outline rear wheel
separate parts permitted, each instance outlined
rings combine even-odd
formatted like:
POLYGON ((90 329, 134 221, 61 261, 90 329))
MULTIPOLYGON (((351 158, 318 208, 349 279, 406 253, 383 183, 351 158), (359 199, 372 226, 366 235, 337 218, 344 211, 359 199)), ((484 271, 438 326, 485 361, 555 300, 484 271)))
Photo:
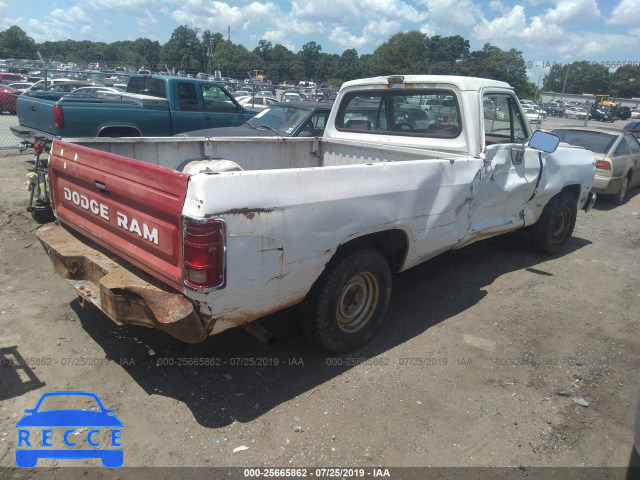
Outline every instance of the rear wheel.
POLYGON ((364 249, 342 255, 331 262, 313 287, 304 306, 303 330, 311 341, 333 353, 344 353, 359 348, 371 338, 376 328, 380 325, 388 307, 391 290, 391 272, 388 262, 378 251, 371 249, 364 249))
POLYGON ((623 180, 620 190, 617 194, 612 197, 615 204, 619 205, 623 205, 627 201, 628 197, 629 175, 627 175, 623 180))
POLYGON ((52 222, 55 220, 55 216, 50 208, 34 210, 30 211, 33 220, 40 224, 44 224, 52 222))
POLYGON ((561 192, 552 198, 546 206, 536 224, 532 226, 530 239, 533 249, 542 253, 553 254, 557 253, 561 250, 571 237, 575 225, 577 213, 577 204, 574 196, 566 192, 561 192))

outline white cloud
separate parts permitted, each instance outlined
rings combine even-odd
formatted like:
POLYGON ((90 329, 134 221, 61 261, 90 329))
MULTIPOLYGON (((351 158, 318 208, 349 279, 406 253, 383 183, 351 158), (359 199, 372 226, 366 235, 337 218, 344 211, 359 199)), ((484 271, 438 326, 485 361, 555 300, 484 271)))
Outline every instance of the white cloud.
POLYGON ((619 4, 614 9, 610 17, 607 21, 607 24, 614 25, 628 25, 632 26, 638 23, 637 15, 640 10, 640 0, 621 0, 619 4))
POLYGON ((540 17, 534 15, 528 23, 523 6, 519 5, 514 7, 504 15, 490 20, 484 19, 474 28, 474 36, 479 40, 505 48, 515 45, 543 45, 556 51, 566 53, 567 43, 567 34, 561 26, 544 20, 540 17))
POLYGON ((417 22, 425 18, 425 13, 418 10, 414 7, 400 0, 342 0, 338 6, 334 0, 291 0, 291 14, 296 18, 301 20, 326 22, 347 28, 358 22, 365 22, 372 20, 389 19, 395 21, 417 22))
POLYGON ((48 21, 60 22, 62 24, 69 24, 73 22, 81 22, 85 23, 90 21, 89 17, 82 8, 83 7, 75 6, 66 10, 60 9, 55 9, 50 12, 48 16, 48 21))
POLYGON ((461 34, 467 36, 463 33, 476 26, 483 17, 482 9, 471 0, 423 0, 423 2, 428 8, 426 14, 429 24, 435 29, 437 34, 461 34))
POLYGON ((606 50, 601 43, 597 41, 593 40, 585 44, 581 51, 579 53, 580 56, 586 56, 593 55, 604 52, 606 50))
POLYGON ((381 20, 370 20, 364 27, 360 36, 352 34, 344 26, 337 26, 330 32, 329 39, 332 43, 344 49, 353 48, 359 49, 375 47, 387 39, 392 35, 401 31, 401 23, 396 21, 383 19, 381 20))
POLYGON ((488 5, 491 10, 497 11, 501 13, 505 13, 509 10, 508 9, 501 0, 491 0, 488 5))
POLYGON ((565 25, 569 26, 592 20, 598 20, 601 14, 595 0, 560 0, 555 8, 547 10, 543 16, 543 21, 561 25, 565 25))

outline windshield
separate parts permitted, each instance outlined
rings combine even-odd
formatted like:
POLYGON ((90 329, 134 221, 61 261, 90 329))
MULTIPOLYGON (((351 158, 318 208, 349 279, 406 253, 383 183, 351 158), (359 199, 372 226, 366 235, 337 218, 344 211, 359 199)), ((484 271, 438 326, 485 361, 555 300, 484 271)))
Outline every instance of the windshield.
POLYGON ((272 105, 267 108, 246 122, 255 128, 266 127, 276 130, 283 135, 291 136, 303 121, 308 117, 310 110, 282 105, 272 105))
POLYGON ((616 135, 600 132, 587 131, 564 129, 556 129, 551 132, 558 135, 561 141, 577 146, 580 146, 595 153, 605 154, 609 150, 616 139, 616 135))

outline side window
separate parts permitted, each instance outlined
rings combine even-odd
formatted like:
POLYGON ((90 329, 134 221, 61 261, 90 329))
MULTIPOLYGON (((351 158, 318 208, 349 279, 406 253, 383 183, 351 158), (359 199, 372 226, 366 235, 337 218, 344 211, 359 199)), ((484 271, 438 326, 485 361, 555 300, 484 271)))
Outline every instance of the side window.
POLYGON ((195 111, 199 110, 195 86, 195 84, 189 83, 178 83, 177 87, 178 91, 179 109, 185 111, 195 111))
POLYGON ((303 130, 310 132, 315 136, 322 136, 326 125, 326 121, 328 117, 328 112, 317 112, 304 124, 303 130))
POLYGON ((217 85, 202 84, 202 88, 204 104, 204 110, 210 112, 236 112, 238 108, 228 95, 217 85))
POLYGON ((515 100, 511 95, 492 94, 488 94, 483 99, 483 109, 485 137, 485 143, 487 146, 498 143, 523 143, 527 137, 526 120, 521 113, 515 100))
POLYGON ((629 155, 630 153, 629 147, 625 138, 622 138, 614 153, 614 156, 620 156, 629 155))
POLYGON ((631 135, 626 135, 625 137, 630 148, 632 154, 639 154, 640 152, 640 144, 639 144, 637 139, 631 135))

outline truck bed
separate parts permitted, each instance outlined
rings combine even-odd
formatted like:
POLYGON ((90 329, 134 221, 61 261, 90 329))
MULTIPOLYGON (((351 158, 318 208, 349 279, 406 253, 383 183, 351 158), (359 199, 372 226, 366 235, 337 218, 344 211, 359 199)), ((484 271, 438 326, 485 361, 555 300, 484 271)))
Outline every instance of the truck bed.
POLYGON ((384 162, 452 158, 466 158, 466 156, 439 151, 395 146, 391 147, 377 146, 344 140, 326 140, 314 138, 291 138, 217 137, 213 139, 185 138, 181 137, 159 137, 155 138, 85 138, 67 139, 72 143, 86 146, 90 148, 131 158, 181 171, 187 163, 196 160, 221 159, 233 161, 244 171, 339 166, 384 162))

